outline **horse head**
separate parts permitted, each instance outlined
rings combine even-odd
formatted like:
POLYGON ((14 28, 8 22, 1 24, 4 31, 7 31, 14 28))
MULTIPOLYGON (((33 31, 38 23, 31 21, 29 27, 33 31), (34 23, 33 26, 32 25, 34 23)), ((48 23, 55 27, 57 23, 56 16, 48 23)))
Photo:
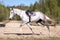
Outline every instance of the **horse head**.
POLYGON ((10 8, 10 13, 9 20, 11 20, 14 16, 15 15, 14 8, 10 8))

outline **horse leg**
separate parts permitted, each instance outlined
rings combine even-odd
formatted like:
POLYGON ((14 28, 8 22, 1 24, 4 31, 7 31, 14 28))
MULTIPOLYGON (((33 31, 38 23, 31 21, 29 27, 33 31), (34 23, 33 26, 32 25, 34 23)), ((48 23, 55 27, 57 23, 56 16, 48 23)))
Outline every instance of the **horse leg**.
POLYGON ((28 22, 25 22, 20 25, 20 31, 22 31, 22 28, 21 27, 27 23, 28 22))
POLYGON ((36 24, 40 25, 38 26, 44 25, 44 22, 43 24, 41 19, 36 22, 36 24))
POLYGON ((54 20, 50 19, 47 20, 51 22, 50 26, 52 26, 56 27, 56 22, 54 20))
POLYGON ((35 33, 33 31, 30 24, 28 23, 26 23, 28 27, 29 27, 33 34, 35 33))
POLYGON ((45 25, 49 31, 50 33, 50 28, 49 27, 48 22, 49 21, 45 20, 45 25))
POLYGON ((21 24, 20 27, 21 27, 27 23, 28 22, 25 22, 21 24))
POLYGON ((38 22, 39 23, 35 23, 39 26, 43 25, 42 24, 38 22))
POLYGON ((42 25, 47 27, 50 32, 49 26, 47 20, 44 20, 44 21, 40 19, 40 21, 39 19, 36 23, 39 25, 41 25, 42 23, 42 25))
POLYGON ((40 23, 38 25, 42 26, 41 25, 42 23, 43 27, 46 26, 49 32, 49 36, 50 36, 50 32, 49 25, 47 25, 47 21, 39 20, 35 23, 40 23))

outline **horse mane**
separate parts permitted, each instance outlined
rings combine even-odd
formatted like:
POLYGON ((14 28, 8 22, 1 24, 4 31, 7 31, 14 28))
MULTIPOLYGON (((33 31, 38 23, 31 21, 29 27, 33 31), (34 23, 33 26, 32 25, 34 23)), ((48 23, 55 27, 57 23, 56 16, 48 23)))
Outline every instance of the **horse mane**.
POLYGON ((24 10, 17 8, 12 8, 14 9, 22 11, 26 11, 24 10))

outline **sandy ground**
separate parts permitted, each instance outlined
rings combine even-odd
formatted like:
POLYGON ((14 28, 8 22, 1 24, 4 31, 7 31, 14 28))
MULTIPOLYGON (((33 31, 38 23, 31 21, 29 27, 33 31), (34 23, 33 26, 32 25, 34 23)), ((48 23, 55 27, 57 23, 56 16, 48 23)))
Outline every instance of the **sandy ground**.
POLYGON ((46 26, 42 27, 44 26, 30 26, 32 27, 32 31, 30 29, 27 25, 25 25, 20 28, 20 23, 21 25, 20 21, 12 21, 8 23, 7 23, 5 27, 0 27, 0 37, 5 37, 3 38, 9 37, 13 37, 11 38, 18 37, 32 37, 30 36, 37 37, 60 37, 60 26, 58 24, 56 27, 50 26, 49 25, 50 29, 50 33, 46 26), (32 33, 33 30, 34 34, 32 33))

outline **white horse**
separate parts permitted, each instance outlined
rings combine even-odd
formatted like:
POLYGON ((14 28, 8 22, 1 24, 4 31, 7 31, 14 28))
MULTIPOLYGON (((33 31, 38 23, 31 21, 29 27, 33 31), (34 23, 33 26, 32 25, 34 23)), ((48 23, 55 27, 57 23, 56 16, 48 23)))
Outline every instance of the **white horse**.
MULTIPOLYGON (((23 22, 20 26, 25 25, 23 24, 27 24, 30 29, 32 30, 31 25, 29 23, 29 18, 26 14, 25 12, 27 11, 23 10, 22 10, 15 8, 11 9, 13 8, 10 8, 10 14, 9 19, 13 19, 13 17, 17 14, 19 17, 20 15, 20 19, 21 18, 23 22)), ((54 22, 54 21, 45 15, 41 12, 33 12, 37 15, 31 15, 31 22, 34 21, 38 23, 42 22, 40 21, 46 22, 48 20, 52 22, 53 24, 54 22)))

